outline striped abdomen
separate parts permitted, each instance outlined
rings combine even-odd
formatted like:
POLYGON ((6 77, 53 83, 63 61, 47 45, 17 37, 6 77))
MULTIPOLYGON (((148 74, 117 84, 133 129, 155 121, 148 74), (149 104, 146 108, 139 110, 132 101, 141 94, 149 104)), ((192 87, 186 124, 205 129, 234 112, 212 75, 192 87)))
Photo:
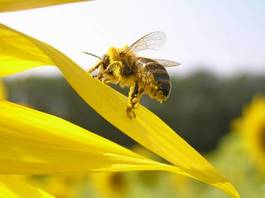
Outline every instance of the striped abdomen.
POLYGON ((165 99, 169 96, 171 89, 171 84, 169 76, 167 71, 164 66, 160 64, 154 60, 147 58, 139 57, 137 61, 136 61, 137 63, 142 65, 145 72, 147 72, 151 73, 154 79, 158 86, 158 90, 156 91, 162 91, 163 95, 165 98, 165 99))

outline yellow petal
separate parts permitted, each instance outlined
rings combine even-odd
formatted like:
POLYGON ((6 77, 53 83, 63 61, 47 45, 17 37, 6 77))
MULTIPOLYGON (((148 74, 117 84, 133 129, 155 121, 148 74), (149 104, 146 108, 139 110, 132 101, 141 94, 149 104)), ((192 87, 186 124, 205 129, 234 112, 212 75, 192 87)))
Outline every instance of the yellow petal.
POLYGON ((1 80, 0 83, 0 100, 6 99, 6 90, 3 83, 2 82, 1 80))
MULTIPOLYGON (((21 62, 20 54, 29 51, 24 47, 37 51, 37 50, 42 52, 38 55, 43 57, 43 60, 48 59, 48 61, 41 63, 35 61, 34 66, 45 65, 57 65, 67 80, 83 99, 103 117, 126 134, 150 150, 172 163, 186 175, 214 186, 226 192, 234 197, 239 197, 238 193, 234 187, 221 175, 217 172, 215 168, 187 143, 159 118, 143 106, 139 106, 136 113, 137 117, 134 119, 129 119, 126 115, 125 111, 127 103, 126 97, 91 77, 73 61, 57 50, 46 44, 2 25, 0 29, 0 39, 2 30, 3 31, 12 35, 12 38, 6 38, 6 42, 4 46, 9 49, 13 45, 17 50, 9 50, 13 53, 8 55, 13 58, 13 64, 3 63, 6 65, 5 72, 7 67, 15 66, 21 69, 27 69, 26 58, 21 62), (29 43, 22 46, 16 41, 23 39, 29 43)), ((31 61, 36 59, 33 55, 28 61, 32 63, 31 61)), ((2 64, 1 55, 0 56, 1 65, 2 64)), ((9 68, 9 71, 13 70, 9 68)))
POLYGON ((21 36, 18 36, 17 33, 11 31, 7 28, 1 24, 0 39, 1 44, 0 49, 0 64, 1 62, 0 77, 1 77, 15 73, 30 69, 36 66, 40 66, 44 64, 48 65, 52 65, 53 63, 45 54, 26 38, 21 36))
POLYGON ((25 182, 22 178, 15 176, 0 176, 0 197, 11 198, 27 198, 31 197, 38 198, 53 198, 55 197, 51 195, 42 190, 35 187, 25 182))
POLYGON ((149 160, 126 149, 112 142, 60 118, 19 105, 6 101, 0 101, 0 174, 43 174, 66 173, 84 173, 94 171, 118 171, 141 170, 165 170, 169 167, 172 171, 179 172, 176 168, 149 160))
POLYGON ((0 3, 0 12, 4 12, 13 11, 30 9, 43 7, 55 5, 70 3, 86 1, 88 0, 5 0, 1 0, 0 3))

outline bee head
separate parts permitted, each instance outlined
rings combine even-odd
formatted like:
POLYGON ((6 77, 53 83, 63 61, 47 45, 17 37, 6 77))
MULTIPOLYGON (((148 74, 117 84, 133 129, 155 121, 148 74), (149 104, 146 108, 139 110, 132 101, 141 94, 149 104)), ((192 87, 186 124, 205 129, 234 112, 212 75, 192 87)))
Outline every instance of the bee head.
POLYGON ((110 63, 110 58, 108 54, 107 54, 103 55, 103 57, 101 59, 101 64, 102 64, 104 69, 106 69, 110 63))
POLYGON ((97 67, 101 65, 102 67, 103 65, 103 69, 106 69, 107 67, 110 63, 110 59, 108 54, 106 54, 101 57, 98 56, 94 54, 88 52, 84 52, 84 53, 97 58, 99 59, 99 61, 96 66, 97 66, 97 67))
POLYGON ((104 55, 103 56, 101 60, 101 63, 100 63, 102 66, 104 73, 103 71, 104 78, 109 80, 109 81, 113 83, 117 82, 120 71, 120 68, 114 65, 110 66, 112 62, 111 63, 111 58, 109 53, 108 53, 104 55))

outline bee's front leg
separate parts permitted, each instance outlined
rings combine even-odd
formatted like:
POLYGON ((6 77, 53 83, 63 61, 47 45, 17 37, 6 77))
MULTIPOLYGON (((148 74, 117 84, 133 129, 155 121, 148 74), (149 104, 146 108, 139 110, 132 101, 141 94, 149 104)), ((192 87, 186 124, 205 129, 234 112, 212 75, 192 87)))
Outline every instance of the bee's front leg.
POLYGON ((142 95, 142 91, 139 87, 138 82, 137 82, 131 86, 130 89, 129 95, 128 98, 128 105, 126 111, 127 109, 127 115, 131 118, 132 118, 136 117, 136 115, 134 111, 134 110, 140 102, 141 97, 142 95))
POLYGON ((113 61, 112 63, 108 65, 106 69, 104 71, 105 74, 110 75, 114 75, 113 71, 114 72, 120 72, 120 69, 122 65, 122 62, 118 61, 113 61))
POLYGON ((114 62, 107 66, 107 67, 104 71, 100 73, 101 75, 99 79, 103 82, 107 84, 111 82, 111 83, 116 84, 118 83, 121 77, 120 73, 120 69, 122 65, 123 64, 119 61, 114 61, 114 62))
POLYGON ((90 73, 90 74, 97 69, 98 69, 101 64, 97 63, 99 64, 97 64, 94 66, 88 69, 88 73, 90 73))

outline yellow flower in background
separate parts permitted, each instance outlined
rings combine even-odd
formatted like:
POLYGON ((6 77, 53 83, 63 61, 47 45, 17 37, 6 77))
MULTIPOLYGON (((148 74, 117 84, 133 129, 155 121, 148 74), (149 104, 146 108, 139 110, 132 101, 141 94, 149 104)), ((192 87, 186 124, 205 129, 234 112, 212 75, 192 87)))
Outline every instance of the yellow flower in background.
POLYGON ((242 135, 245 145, 246 148, 249 152, 249 154, 253 160, 261 169, 265 174, 265 96, 258 96, 253 99, 253 100, 249 106, 244 109, 243 113, 241 118, 236 120, 234 123, 235 126, 237 131, 239 131, 242 135))
MULTIPOLYGON (((103 117, 126 134, 153 152, 175 165, 171 166, 153 161, 136 154, 124 148, 57 117, 4 101, 0 102, 0 173, 11 174, 42 174, 65 173, 86 173, 92 171, 119 171, 142 170, 160 170, 172 172, 187 176, 209 184, 222 190, 233 197, 239 197, 238 193, 231 183, 218 173, 213 166, 209 163, 196 151, 155 115, 142 106, 139 107, 136 119, 131 120, 124 113, 127 103, 126 97, 94 79, 74 62, 59 51, 46 44, 1 24, 0 25, 0 76, 2 77, 39 66, 50 65, 57 66, 62 72, 65 78, 82 98, 103 117)), ((48 1, 20 1, 27 4, 21 4, 21 9, 45 6, 48 1), (37 2, 45 2, 44 4, 37 2)), ((6 8, 4 2, 0 10, 5 11, 12 8, 6 8)), ((16 1, 7 1, 11 4, 16 5, 16 1)), ((71 1, 52 1, 65 3, 71 1)))
POLYGON ((32 176, 27 178, 27 180, 35 186, 36 186, 42 189, 58 198, 73 198, 82 197, 78 195, 80 195, 80 191, 79 186, 83 185, 84 181, 87 181, 87 176, 85 176, 77 174, 73 174, 71 175, 57 175, 37 176, 32 176))
POLYGON ((94 189, 96 193, 97 197, 104 198, 121 198, 126 197, 126 194, 129 186, 129 182, 127 178, 125 173, 117 172, 106 172, 102 173, 98 173, 90 175, 90 178, 89 182, 90 184, 94 189))

